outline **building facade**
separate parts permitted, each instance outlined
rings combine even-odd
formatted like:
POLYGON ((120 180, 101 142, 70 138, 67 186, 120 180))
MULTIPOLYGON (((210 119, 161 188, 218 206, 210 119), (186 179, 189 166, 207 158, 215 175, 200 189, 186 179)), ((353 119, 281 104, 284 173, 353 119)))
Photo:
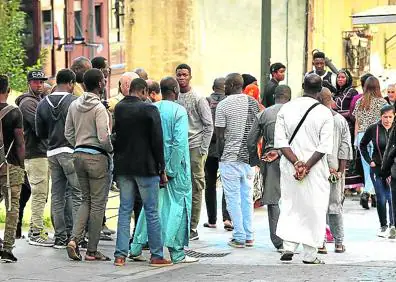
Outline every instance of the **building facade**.
POLYGON ((55 76, 57 70, 70 66, 73 59, 80 56, 90 57, 90 50, 94 49, 94 55, 109 58, 109 14, 110 8, 107 0, 94 0, 94 12, 93 16, 94 28, 94 38, 93 43, 89 41, 89 29, 90 18, 88 6, 90 0, 21 0, 21 9, 27 13, 26 21, 25 40, 24 40, 28 57, 26 62, 30 65, 35 63, 39 57, 41 50, 46 49, 48 53, 44 70, 48 76, 55 76))

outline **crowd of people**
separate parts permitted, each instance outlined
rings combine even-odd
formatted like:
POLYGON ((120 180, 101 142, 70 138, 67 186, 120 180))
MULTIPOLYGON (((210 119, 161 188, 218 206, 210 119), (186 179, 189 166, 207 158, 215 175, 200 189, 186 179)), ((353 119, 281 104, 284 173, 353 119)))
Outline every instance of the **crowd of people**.
POLYGON ((359 94, 353 86, 353 78, 346 68, 335 74, 325 70, 325 55, 319 51, 313 55, 314 70, 304 76, 302 97, 292 99, 292 90, 286 85, 279 85, 285 78, 286 65, 275 63, 270 66, 271 79, 260 96, 257 80, 250 74, 231 73, 213 80, 213 94, 207 97, 198 94, 191 85, 192 71, 188 64, 178 64, 173 75, 156 82, 141 68, 122 74, 117 95, 107 100, 106 86, 110 70, 106 58, 76 58, 70 69, 58 70, 55 86, 46 84, 47 79, 43 71, 30 71, 27 76, 28 91, 16 99, 16 107, 6 103, 10 92, 9 77, 0 74, 0 163, 1 200, 6 200, 6 220, 4 241, 0 241, 0 257, 3 262, 17 262, 12 252, 16 238, 22 238, 22 222, 24 210, 31 193, 31 217, 27 240, 31 245, 66 249, 69 259, 82 261, 82 250, 86 261, 111 261, 110 257, 98 250, 98 242, 116 233, 114 265, 124 266, 127 258, 144 262, 143 249, 150 250, 150 266, 166 266, 179 263, 192 263, 198 260, 185 254, 185 248, 191 240, 199 240, 198 230, 204 193, 208 219, 203 228, 217 228, 217 186, 219 173, 222 187, 222 218, 224 229, 233 233, 228 245, 235 248, 254 247, 253 206, 267 205, 270 236, 273 245, 281 254, 281 261, 291 261, 299 244, 304 246, 304 264, 323 264, 317 253, 327 254, 326 244, 329 240, 326 231, 334 237, 335 253, 345 253, 343 214, 345 188, 358 190, 362 187, 361 202, 362 208, 377 207, 380 225, 379 236, 395 239, 396 189, 396 131, 394 124, 395 85, 389 85, 387 98, 382 98, 378 79, 370 74, 361 76, 363 93, 359 94), (105 213, 109 190, 116 185, 120 191, 117 233, 107 227, 105 213), (51 196, 51 219, 54 230, 52 239, 45 230, 43 220, 47 197, 51 196), (164 247, 169 248, 170 260, 164 257, 164 247), (130 230, 132 214, 135 220, 134 229, 130 230))

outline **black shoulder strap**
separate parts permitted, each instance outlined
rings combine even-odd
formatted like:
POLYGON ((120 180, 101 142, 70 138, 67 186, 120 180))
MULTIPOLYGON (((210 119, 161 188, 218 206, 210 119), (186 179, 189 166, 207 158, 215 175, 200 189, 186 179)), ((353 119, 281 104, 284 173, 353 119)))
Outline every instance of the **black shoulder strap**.
POLYGON ((306 111, 306 112, 300 121, 293 133, 289 141, 289 145, 291 144, 296 135, 306 118, 310 111, 318 105, 321 103, 318 102, 314 104, 306 111))

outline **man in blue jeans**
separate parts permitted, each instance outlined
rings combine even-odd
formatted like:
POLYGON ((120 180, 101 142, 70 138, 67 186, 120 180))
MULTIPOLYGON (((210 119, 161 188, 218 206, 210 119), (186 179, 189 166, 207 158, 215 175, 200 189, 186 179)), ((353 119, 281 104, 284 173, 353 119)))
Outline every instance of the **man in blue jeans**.
POLYGON ((215 122, 218 154, 220 157, 220 174, 227 205, 227 209, 234 225, 233 238, 228 244, 236 248, 253 247, 253 240, 252 220, 253 218, 253 190, 254 170, 249 164, 249 154, 247 144, 247 139, 256 115, 259 111, 259 106, 256 100, 249 96, 242 93, 243 79, 241 75, 236 73, 232 73, 227 76, 225 82, 225 93, 228 97, 220 102, 217 107, 215 117, 215 122))
POLYGON ((144 102, 148 96, 148 87, 146 81, 140 78, 136 78, 131 83, 129 94, 116 105, 114 114, 115 118, 114 155, 115 170, 120 191, 120 204, 118 218, 116 250, 114 254, 116 267, 125 265, 125 259, 128 255, 129 247, 131 214, 133 210, 136 188, 140 192, 147 221, 148 239, 151 255, 150 266, 163 266, 172 265, 172 262, 163 258, 163 242, 158 209, 158 199, 160 180, 162 184, 166 184, 167 180, 165 170, 165 166, 163 142, 163 135, 159 110, 155 106, 144 102))

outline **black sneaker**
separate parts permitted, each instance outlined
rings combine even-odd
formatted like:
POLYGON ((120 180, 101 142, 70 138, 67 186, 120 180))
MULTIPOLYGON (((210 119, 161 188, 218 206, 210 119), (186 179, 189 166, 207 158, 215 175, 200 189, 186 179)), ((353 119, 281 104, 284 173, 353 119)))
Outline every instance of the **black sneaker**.
POLYGON ((113 237, 112 239, 111 235, 108 235, 106 234, 102 231, 101 230, 100 236, 100 240, 103 241, 113 241, 113 237))
POLYGON ((87 251, 88 241, 85 239, 84 239, 80 241, 79 244, 79 249, 83 251, 87 251))
POLYGON ((199 236, 197 231, 191 230, 190 231, 190 236, 189 240, 191 241, 195 240, 199 240, 199 236))
POLYGON ((53 246, 56 249, 65 249, 67 247, 68 241, 67 239, 56 238, 55 241, 55 242, 53 246))
POLYGON ((111 236, 109 235, 113 235, 117 232, 114 230, 110 229, 105 225, 103 225, 102 228, 102 232, 106 235, 111 236))
POLYGON ((7 263, 13 263, 17 262, 17 258, 15 257, 11 251, 7 251, 3 250, 1 256, 1 261, 7 263))

